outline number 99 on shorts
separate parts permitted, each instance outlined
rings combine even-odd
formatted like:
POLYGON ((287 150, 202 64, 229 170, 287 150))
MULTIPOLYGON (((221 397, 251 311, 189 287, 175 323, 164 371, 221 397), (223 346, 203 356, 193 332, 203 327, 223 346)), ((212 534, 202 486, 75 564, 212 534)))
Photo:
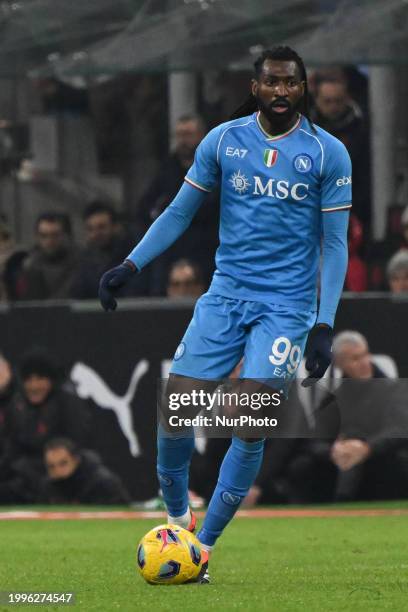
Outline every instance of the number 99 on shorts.
POLYGON ((269 356, 269 360, 272 365, 276 366, 274 372, 274 376, 285 378, 293 376, 302 358, 302 350, 300 346, 296 344, 292 344, 288 338, 284 336, 280 336, 275 339, 272 345, 271 352, 269 356))

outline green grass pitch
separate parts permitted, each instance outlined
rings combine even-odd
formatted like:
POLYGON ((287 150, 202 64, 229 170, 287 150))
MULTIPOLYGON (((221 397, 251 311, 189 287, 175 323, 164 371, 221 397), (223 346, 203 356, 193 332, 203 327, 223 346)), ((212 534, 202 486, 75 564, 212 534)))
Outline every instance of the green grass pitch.
MULTIPOLYGON (((103 612, 148 610, 152 612, 184 610, 188 612, 241 610, 283 612, 391 611, 398 612, 408 609, 408 516, 350 517, 333 518, 245 518, 235 519, 220 541, 210 565, 212 585, 152 586, 145 584, 137 572, 135 556, 137 542, 143 534, 160 520, 0 521, 0 591, 74 591, 77 595, 76 606, 25 606, 25 609, 76 610, 103 612)), ((0 610, 15 610, 16 606, 0 606, 0 610)))

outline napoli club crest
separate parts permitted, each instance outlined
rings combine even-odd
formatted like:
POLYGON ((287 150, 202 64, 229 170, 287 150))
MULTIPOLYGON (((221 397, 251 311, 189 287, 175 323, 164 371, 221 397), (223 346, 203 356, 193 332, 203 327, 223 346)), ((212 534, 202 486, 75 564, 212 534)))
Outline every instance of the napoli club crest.
POLYGON ((174 360, 178 360, 184 355, 186 346, 184 342, 181 342, 177 348, 174 356, 174 360))
POLYGON ((301 173, 306 173, 310 171, 312 169, 313 165, 313 161, 311 157, 309 155, 305 154, 300 154, 295 157, 293 161, 293 165, 296 171, 300 172, 301 173))
POLYGON ((224 503, 230 506, 235 506, 239 504, 241 500, 241 497, 237 495, 231 493, 227 491, 223 491, 221 495, 221 498, 224 503))

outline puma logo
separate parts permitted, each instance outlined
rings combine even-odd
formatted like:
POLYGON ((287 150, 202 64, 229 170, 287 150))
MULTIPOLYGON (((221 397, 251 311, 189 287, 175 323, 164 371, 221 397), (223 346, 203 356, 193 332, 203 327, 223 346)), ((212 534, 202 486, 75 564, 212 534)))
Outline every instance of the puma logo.
POLYGON ((145 375, 149 368, 149 364, 147 360, 142 360, 136 366, 131 377, 128 389, 124 396, 117 396, 107 385, 97 372, 87 365, 83 363, 79 362, 74 365, 71 371, 71 378, 75 386, 79 397, 86 399, 90 398, 94 401, 96 405, 103 409, 110 409, 115 413, 120 427, 129 444, 129 449, 132 456, 137 457, 141 455, 141 449, 137 436, 132 427, 132 420, 131 403, 134 397, 140 379, 145 375))

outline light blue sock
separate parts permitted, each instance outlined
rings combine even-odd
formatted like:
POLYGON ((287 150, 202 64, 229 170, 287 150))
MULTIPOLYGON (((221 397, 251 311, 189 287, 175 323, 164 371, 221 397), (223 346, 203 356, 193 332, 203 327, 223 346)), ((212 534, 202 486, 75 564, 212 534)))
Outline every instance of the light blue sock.
POLYGON ((194 449, 194 431, 188 438, 184 432, 182 437, 176 437, 165 433, 159 425, 158 432, 158 444, 157 473, 167 510, 170 516, 177 517, 186 513, 188 508, 188 491, 189 469, 191 459, 194 449))
POLYGON ((202 527, 198 534, 198 540, 208 546, 212 546, 235 514, 242 500, 246 496, 256 477, 262 463, 264 442, 263 440, 255 442, 246 442, 234 437, 221 466, 218 481, 210 502, 202 527))

